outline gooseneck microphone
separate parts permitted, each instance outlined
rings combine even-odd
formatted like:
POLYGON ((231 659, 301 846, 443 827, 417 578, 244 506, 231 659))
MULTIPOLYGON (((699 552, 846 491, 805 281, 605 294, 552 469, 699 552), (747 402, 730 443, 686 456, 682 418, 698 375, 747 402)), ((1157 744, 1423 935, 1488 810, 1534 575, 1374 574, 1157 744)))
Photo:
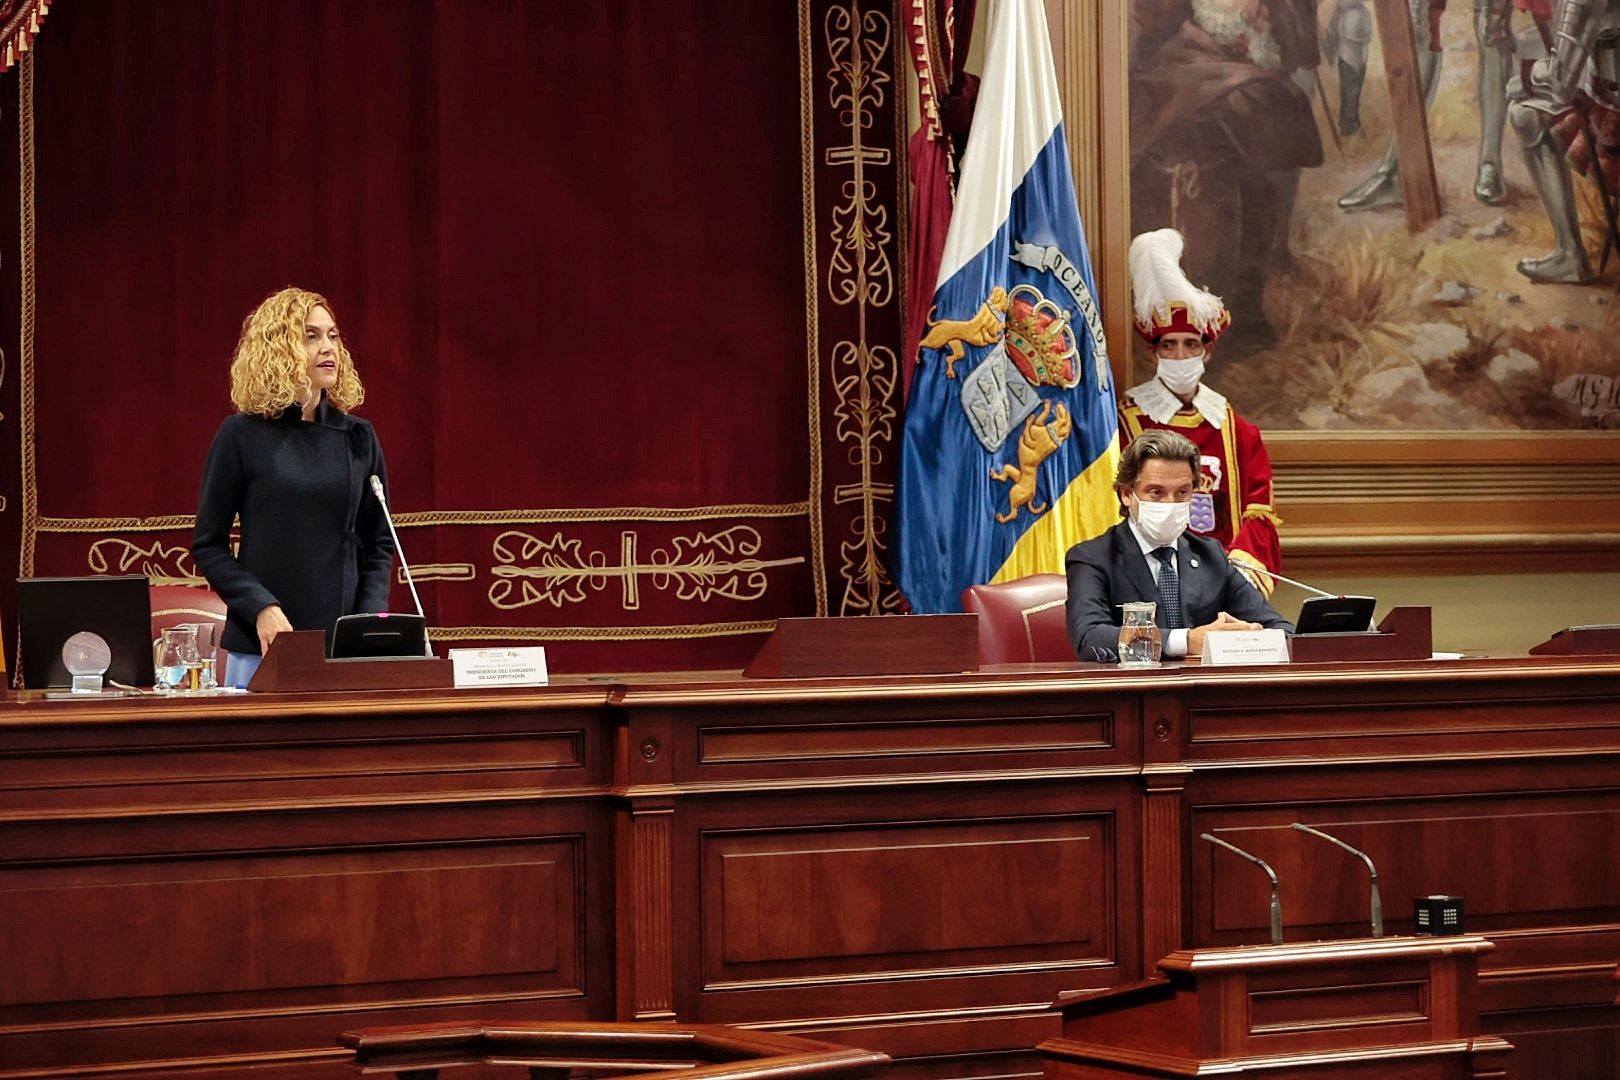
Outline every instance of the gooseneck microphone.
POLYGON ((1292 828, 1326 840, 1358 858, 1365 864, 1371 879, 1371 913, 1372 935, 1377 938, 1385 935, 1377 870, 1370 856, 1340 839, 1320 830, 1295 821, 1292 828))
POLYGON ((1200 835, 1202 839, 1227 850, 1260 867, 1268 876, 1271 889, 1270 909, 1271 945, 1282 945, 1282 921, 1279 886, 1277 876, 1269 865, 1262 859, 1207 832, 1200 835))
POLYGON ((1245 562, 1241 564, 1233 564, 1243 570, 1250 570, 1264 575, 1270 578, 1287 583, 1319 596, 1331 598, 1339 598, 1344 594, 1328 592, 1253 564, 1245 562))
POLYGON ((369 481, 372 492, 382 508, 388 528, 401 562, 402 569, 418 615, 423 618, 424 656, 433 657, 432 646, 427 634, 425 614, 407 561, 386 499, 382 483, 376 474, 370 474, 369 481))

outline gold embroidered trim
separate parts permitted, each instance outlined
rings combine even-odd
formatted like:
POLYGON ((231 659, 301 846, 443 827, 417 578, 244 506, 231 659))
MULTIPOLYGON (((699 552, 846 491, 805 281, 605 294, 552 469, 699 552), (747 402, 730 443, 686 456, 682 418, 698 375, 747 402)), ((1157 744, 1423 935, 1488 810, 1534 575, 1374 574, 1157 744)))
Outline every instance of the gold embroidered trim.
POLYGON ((503 532, 494 540, 489 603, 497 609, 512 610, 547 603, 554 608, 586 601, 591 591, 601 592, 616 582, 622 591, 622 609, 639 610, 643 578, 658 591, 672 592, 678 600, 705 603, 716 597, 740 601, 755 601, 764 596, 769 586, 768 570, 803 563, 803 555, 768 560, 757 557, 764 542, 757 530, 743 524, 715 531, 670 537, 666 546, 653 549, 644 559, 638 555, 638 536, 633 530, 621 533, 618 562, 610 564, 608 552, 586 548, 582 539, 565 537, 560 530, 545 538, 515 529, 503 532))
MULTIPOLYGON (((808 503, 797 502, 784 504, 737 504, 683 508, 621 507, 545 510, 533 509, 487 511, 430 511, 401 513, 394 516, 398 527, 413 527, 455 525, 507 525, 594 522, 615 523, 625 521, 692 521, 753 516, 764 518, 785 518, 803 516, 808 512, 808 503)), ((38 518, 36 528, 42 532, 66 533, 121 531, 164 531, 195 528, 195 515, 165 515, 144 517, 71 518, 67 517, 38 518)))
POLYGON ((477 640, 590 641, 659 640, 708 638, 768 633, 776 628, 776 620, 766 620, 695 624, 613 627, 556 626, 550 627, 456 627, 430 628, 429 635, 432 640, 441 642, 477 640))
POLYGON ((201 617, 218 622, 226 621, 218 612, 186 607, 177 607, 153 610, 151 614, 154 619, 167 616, 182 615, 201 617))
POLYGON ((798 0, 798 17, 800 81, 802 237, 805 275, 809 473, 808 511, 810 520, 811 573, 817 616, 828 614, 827 587, 824 563, 824 517, 822 508, 823 474, 819 372, 819 323, 814 174, 816 162, 814 132, 814 71, 810 17, 810 0, 798 0))
POLYGON ((26 577, 34 574, 36 535, 39 525, 35 417, 35 333, 36 301, 35 226, 34 58, 31 52, 19 60, 19 130, 18 134, 20 213, 20 279, 21 285, 19 339, 20 418, 22 529, 20 552, 20 575, 26 577))

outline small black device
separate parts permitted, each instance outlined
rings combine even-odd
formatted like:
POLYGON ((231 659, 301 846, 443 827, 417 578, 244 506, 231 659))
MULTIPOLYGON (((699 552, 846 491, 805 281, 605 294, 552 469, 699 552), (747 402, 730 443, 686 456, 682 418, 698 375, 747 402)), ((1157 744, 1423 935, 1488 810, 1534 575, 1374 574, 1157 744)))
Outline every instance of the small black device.
POLYGON ((1464 934, 1465 930, 1463 897, 1444 895, 1431 895, 1414 899, 1414 932, 1418 934, 1439 936, 1464 934))
POLYGON ((153 644, 149 582, 143 575, 18 579, 18 609, 20 652, 24 687, 34 689, 70 686, 73 679, 63 659, 63 645, 76 634, 89 631, 104 641, 111 655, 104 679, 130 686, 150 686, 154 683, 153 644))
POLYGON ((1368 631, 1371 625, 1376 599, 1365 596, 1321 596, 1309 598, 1302 602, 1295 629, 1295 634, 1347 633, 1368 631))
POLYGON ((425 619, 422 615, 402 613, 366 613, 342 616, 336 620, 331 640, 330 655, 333 659, 393 657, 423 658, 426 650, 425 619))

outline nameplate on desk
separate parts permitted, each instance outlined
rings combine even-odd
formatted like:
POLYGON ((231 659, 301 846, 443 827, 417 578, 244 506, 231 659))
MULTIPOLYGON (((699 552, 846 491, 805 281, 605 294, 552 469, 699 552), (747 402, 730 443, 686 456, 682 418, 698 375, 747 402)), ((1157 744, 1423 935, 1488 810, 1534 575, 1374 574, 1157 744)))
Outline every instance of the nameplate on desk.
POLYGON ((473 688, 507 686, 544 686, 549 681, 544 646, 520 647, 477 649, 450 649, 449 654, 453 669, 455 688, 473 688))
POLYGON ((1290 658, 1286 634, 1282 629, 1263 629, 1256 631, 1207 631, 1204 637, 1201 664, 1208 666, 1223 666, 1277 664, 1287 664, 1290 658))

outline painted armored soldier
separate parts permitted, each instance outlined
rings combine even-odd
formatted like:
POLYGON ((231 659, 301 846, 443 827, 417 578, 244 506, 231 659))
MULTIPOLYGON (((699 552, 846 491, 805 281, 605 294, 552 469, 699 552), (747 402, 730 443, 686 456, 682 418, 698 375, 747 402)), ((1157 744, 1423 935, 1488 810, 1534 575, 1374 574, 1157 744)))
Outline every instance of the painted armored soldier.
MULTIPOLYGON (((1508 104, 1507 89, 1514 54, 1511 21, 1513 0, 1472 0, 1473 27, 1479 55, 1477 91, 1480 111, 1480 135, 1474 194, 1479 201, 1494 206, 1504 201, 1507 192, 1502 178, 1501 149, 1508 104)), ((1359 95, 1364 81, 1373 22, 1365 0, 1340 0, 1330 27, 1329 40, 1340 66, 1341 131, 1348 134, 1359 129, 1359 95)), ((1418 72, 1426 108, 1432 105, 1437 90, 1443 53, 1439 41, 1439 22, 1448 0, 1408 0, 1418 52, 1418 72)), ((1393 133, 1376 171, 1339 199, 1337 204, 1347 212, 1401 204, 1403 200, 1393 133)))
POLYGON ((1136 0, 1131 6, 1131 218, 1140 227, 1171 226, 1189 237, 1190 272, 1202 279, 1225 273, 1227 300, 1249 337, 1263 337, 1267 328, 1260 295, 1269 274, 1288 265, 1288 233, 1302 170, 1323 163, 1322 144, 1310 98, 1297 80, 1318 67, 1317 0, 1136 0))
POLYGON ((1569 159, 1583 170, 1596 166, 1606 192, 1613 192, 1620 175, 1615 152, 1620 142, 1620 0, 1563 0, 1550 30, 1551 53, 1531 66, 1527 80, 1515 79, 1510 89, 1510 118, 1522 142, 1529 171, 1554 229, 1556 247, 1543 257, 1520 260, 1516 268, 1533 282, 1580 283, 1592 279, 1592 269, 1581 238, 1569 159))

